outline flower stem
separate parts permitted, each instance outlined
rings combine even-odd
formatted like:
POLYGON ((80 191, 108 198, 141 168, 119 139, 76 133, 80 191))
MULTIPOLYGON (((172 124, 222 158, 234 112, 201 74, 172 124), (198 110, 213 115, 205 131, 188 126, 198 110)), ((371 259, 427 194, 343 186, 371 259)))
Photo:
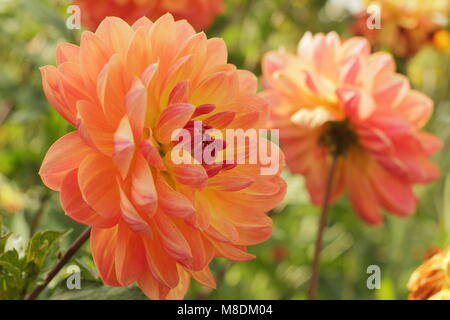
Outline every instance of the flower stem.
POLYGON ((332 161, 331 166, 329 170, 327 179, 325 192, 323 200, 316 240, 315 243, 315 247, 310 282, 308 292, 308 299, 312 300, 316 299, 316 292, 319 273, 320 265, 320 256, 323 240, 323 236, 325 228, 327 221, 327 217, 329 208, 329 204, 332 191, 333 184, 337 163, 337 154, 334 153, 332 156, 332 161))
POLYGON ((44 281, 41 285, 36 286, 34 290, 31 293, 25 300, 35 300, 38 296, 47 286, 50 282, 58 273, 64 266, 74 255, 87 240, 90 236, 91 231, 91 227, 88 227, 73 243, 67 251, 54 267, 50 271, 47 275, 44 281))

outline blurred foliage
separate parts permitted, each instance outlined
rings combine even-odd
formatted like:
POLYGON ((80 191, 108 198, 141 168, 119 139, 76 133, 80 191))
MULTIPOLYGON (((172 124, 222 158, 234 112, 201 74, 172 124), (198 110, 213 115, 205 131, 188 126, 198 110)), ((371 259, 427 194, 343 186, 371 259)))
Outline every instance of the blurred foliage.
MULTIPOLYGON (((51 245, 59 239, 63 248, 67 248, 84 227, 77 224, 64 215, 56 193, 45 188, 36 173, 49 146, 59 137, 72 129, 50 106, 42 93, 39 66, 53 64, 56 44, 61 41, 78 42, 80 31, 67 30, 65 23, 68 0, 0 0, 0 177, 0 216, 10 232, 0 234, 0 298, 22 298, 26 289, 46 271, 45 259, 56 249, 51 245), (42 230, 69 230, 75 231, 62 238, 62 233, 42 230), (13 246, 15 240, 22 244, 22 252, 13 246), (5 282, 15 290, 5 292, 5 282)), ((386 215, 384 226, 376 228, 366 225, 352 211, 345 197, 332 207, 323 249, 318 297, 325 299, 405 299, 407 294, 405 285, 411 273, 422 261, 423 255, 430 246, 444 246, 450 243, 450 162, 450 95, 449 90, 450 56, 428 46, 408 61, 399 61, 401 69, 407 73, 416 89, 424 91, 434 99, 436 108, 428 129, 445 141, 445 147, 436 159, 442 170, 442 178, 432 184, 417 188, 417 195, 421 200, 416 214, 405 220, 386 215), (366 285, 367 267, 374 264, 381 267, 382 281, 381 290, 369 290, 366 285)), ((187 297, 193 299, 304 299, 306 294, 319 210, 310 204, 301 178, 284 172, 288 185, 288 196, 277 209, 270 213, 274 221, 273 237, 265 243, 249 248, 258 258, 246 263, 231 263, 222 259, 214 259, 212 267, 218 283, 218 289, 214 291, 196 284, 192 285, 187 297)), ((351 5, 352 1, 300 0, 227 0, 227 10, 206 33, 224 38, 229 48, 229 61, 260 76, 260 61, 265 52, 281 47, 294 50, 304 31, 325 32, 336 30, 342 37, 349 37, 350 13, 341 4, 351 5)), ((98 278, 89 250, 89 246, 85 246, 72 262, 81 268, 82 290, 69 291, 63 281, 69 275, 62 271, 40 298, 53 299, 143 299, 143 295, 134 285, 129 288, 112 288, 102 285, 98 278)))
POLYGON ((40 274, 46 271, 46 260, 52 265, 56 259, 54 245, 63 234, 62 232, 50 231, 37 232, 28 243, 25 250, 21 241, 20 236, 4 231, 0 219, 0 299, 22 299, 28 294, 28 290, 32 288, 36 283, 40 274))

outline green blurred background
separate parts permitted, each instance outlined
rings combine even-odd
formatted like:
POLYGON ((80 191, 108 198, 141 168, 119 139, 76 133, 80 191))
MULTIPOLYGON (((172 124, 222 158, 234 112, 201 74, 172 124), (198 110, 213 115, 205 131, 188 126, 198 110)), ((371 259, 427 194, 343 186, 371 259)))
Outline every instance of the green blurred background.
MULTIPOLYGON (((67 30, 65 22, 69 0, 0 0, 0 215, 6 228, 14 234, 10 240, 19 251, 23 251, 31 235, 37 231, 50 229, 62 231, 71 230, 54 250, 53 255, 65 250, 84 228, 66 217, 59 204, 58 194, 47 189, 42 183, 37 173, 46 151, 56 139, 72 129, 49 105, 42 91, 39 67, 48 64, 55 64, 54 55, 56 44, 61 41, 78 42, 80 30, 67 30)), ((403 299, 407 297, 406 283, 411 273, 423 260, 424 253, 432 246, 444 246, 449 243, 450 227, 450 125, 450 95, 449 90, 450 56, 426 46, 413 58, 407 61, 399 61, 402 71, 408 74, 414 87, 428 94, 435 102, 435 113, 427 128, 446 142, 443 151, 435 158, 442 170, 441 179, 432 184, 417 188, 417 194, 421 201, 416 214, 406 220, 385 215, 385 226, 374 228, 365 224, 353 213, 345 197, 332 207, 326 232, 321 264, 318 299, 403 299), (381 290, 369 290, 366 285, 367 269, 371 265, 381 266, 381 290)), ((288 193, 282 204, 270 214, 274 221, 273 236, 269 241, 248 250, 258 257, 247 263, 230 263, 222 259, 215 259, 211 265, 219 287, 215 291, 193 283, 187 299, 305 299, 319 211, 317 207, 311 205, 303 184, 303 178, 284 172, 288 185, 288 193)), ((264 53, 282 46, 293 51, 304 31, 323 32, 335 30, 344 37, 351 36, 349 24, 353 18, 348 10, 335 4, 339 1, 314 0, 227 0, 227 12, 217 18, 213 26, 206 32, 209 37, 218 36, 224 38, 228 46, 230 62, 241 68, 251 70, 260 76, 260 60, 264 53)), ((55 299, 139 299, 144 297, 136 287, 114 288, 103 286, 97 276, 87 245, 73 261, 82 268, 82 290, 69 291, 65 286, 63 272, 40 297, 55 299)), ((50 262, 41 270, 40 277, 49 269, 50 262)))

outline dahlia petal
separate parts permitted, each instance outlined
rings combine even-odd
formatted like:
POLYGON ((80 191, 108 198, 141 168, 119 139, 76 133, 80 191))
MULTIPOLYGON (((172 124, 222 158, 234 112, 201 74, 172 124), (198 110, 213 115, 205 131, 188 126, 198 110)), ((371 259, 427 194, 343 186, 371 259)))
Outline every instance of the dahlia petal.
POLYGON ((175 41, 176 29, 176 25, 173 16, 169 14, 165 14, 155 21, 149 33, 149 41, 152 45, 152 54, 155 56, 151 58, 156 61, 156 55, 161 59, 160 62, 164 70, 170 61, 172 61, 173 57, 178 50, 176 48, 177 43, 175 41))
POLYGON ((117 246, 115 252, 115 268, 118 282, 123 286, 127 286, 138 280, 145 270, 145 252, 143 244, 138 235, 131 231, 123 224, 119 224, 117 234, 117 246))
POLYGON ((195 271, 200 271, 206 268, 213 258, 215 252, 213 247, 208 241, 203 238, 201 231, 193 227, 186 226, 181 230, 191 249, 192 253, 192 260, 183 263, 186 265, 190 271, 197 272, 195 271))
POLYGON ((376 129, 372 129, 368 127, 363 128, 358 128, 359 141, 362 146, 367 149, 368 152, 384 153, 389 152, 392 148, 392 142, 385 133, 380 130, 376 129))
POLYGON ((236 112, 230 111, 224 111, 215 114, 203 120, 204 124, 205 124, 217 129, 223 129, 229 126, 229 125, 234 119, 236 115, 236 112))
POLYGON ((231 192, 238 191, 244 189, 248 187, 255 182, 256 179, 254 177, 237 172, 229 171, 223 171, 217 175, 213 177, 208 180, 208 187, 215 189, 219 191, 226 191, 231 192))
POLYGON ((244 130, 248 129, 249 128, 254 128, 260 120, 260 112, 256 111, 252 112, 249 112, 244 114, 240 114, 240 115, 235 117, 235 118, 229 127, 231 129, 236 128, 240 128, 244 130))
POLYGON ((144 244, 146 251, 147 264, 151 271, 154 277, 165 286, 170 288, 174 288, 178 285, 179 281, 179 276, 175 260, 163 249, 161 244, 159 240, 154 239, 152 240, 145 240, 144 244))
POLYGON ((85 88, 83 78, 80 72, 80 66, 78 63, 70 62, 65 62, 59 65, 58 69, 61 75, 62 86, 67 105, 72 106, 76 106, 78 100, 89 100, 95 95, 91 92, 85 88))
POLYGON ((213 104, 217 106, 222 106, 228 104, 232 98, 236 96, 237 90, 239 85, 237 75, 233 72, 222 71, 214 73, 205 78, 192 92, 190 102, 196 105, 200 105, 206 103, 213 104))
POLYGON ((124 58, 128 50, 129 40, 132 36, 133 32, 132 28, 123 20, 119 18, 115 17, 106 17, 99 25, 95 33, 95 35, 101 39, 111 51, 120 53, 124 58))
POLYGON ((257 78, 252 72, 245 70, 237 70, 237 74, 239 79, 239 88, 241 92, 250 93, 248 94, 253 94, 257 91, 257 87, 258 83, 257 78))
POLYGON ((199 164, 179 164, 181 165, 172 164, 172 171, 173 175, 178 182, 196 189, 201 189, 205 188, 208 182, 208 176, 203 166, 199 164))
POLYGON ((228 193, 226 199, 229 202, 251 211, 267 212, 274 208, 284 197, 286 190, 286 184, 283 179, 277 176, 260 176, 259 179, 252 184, 250 186, 235 193, 228 193))
POLYGON ((207 40, 207 53, 206 51, 207 59, 207 63, 204 65, 211 67, 219 65, 223 65, 227 63, 228 55, 226 45, 223 39, 219 38, 212 38, 207 40))
POLYGON ((143 28, 150 29, 150 28, 153 24, 153 23, 148 17, 144 16, 137 20, 132 24, 132 28, 135 32, 136 31, 140 28, 143 28))
POLYGON ((149 59, 149 55, 148 51, 149 45, 146 38, 148 34, 148 28, 144 26, 139 28, 130 38, 131 38, 127 54, 125 58, 127 69, 128 74, 132 77, 137 77, 141 76, 142 70, 144 70, 148 67, 151 62, 149 59))
POLYGON ((80 164, 78 174, 78 179, 83 199, 100 215, 107 218, 112 217, 118 214, 120 210, 119 203, 120 196, 116 178, 118 173, 110 159, 102 155, 93 153, 84 158, 84 159, 80 164))
POLYGON ((172 300, 179 300, 183 299, 186 294, 190 284, 190 276, 188 272, 183 269, 183 268, 179 267, 178 269, 180 274, 180 279, 178 285, 174 288, 169 291, 165 298, 165 299, 172 300))
POLYGON ((183 80, 178 83, 172 90, 169 97, 169 105, 180 103, 185 103, 187 102, 189 98, 190 86, 190 82, 187 80, 183 80))
POLYGON ((69 43, 61 43, 57 45, 56 54, 56 61, 57 65, 61 65, 62 63, 69 62, 79 63, 80 48, 79 46, 69 43))
POLYGON ((127 176, 134 156, 135 148, 133 134, 131 126, 130 121, 127 116, 124 116, 120 122, 118 127, 114 134, 114 152, 112 158, 113 161, 120 173, 124 180, 127 176))
POLYGON ((176 31, 178 43, 182 42, 196 34, 196 32, 192 25, 185 20, 179 20, 177 21, 176 22, 176 31))
POLYGON ((343 105, 343 107, 347 115, 354 118, 363 120, 368 118, 375 111, 376 107, 375 103, 372 98, 372 97, 362 91, 357 90, 349 88, 342 88, 337 90, 337 93, 343 105))
POLYGON ((149 164, 153 166, 162 171, 165 171, 166 169, 164 162, 158 150, 155 146, 150 137, 150 138, 145 140, 141 142, 140 146, 141 152, 142 154, 149 164))
POLYGON ((397 106, 397 110, 399 110, 415 127, 420 129, 426 124, 430 117, 433 110, 433 102, 430 98, 423 94, 415 90, 411 90, 406 96, 402 102, 397 106))
POLYGON ((336 53, 340 44, 339 37, 336 32, 331 32, 326 35, 320 34, 316 35, 313 40, 313 52, 314 64, 317 70, 322 73, 331 77, 335 76, 336 70, 336 65, 335 61, 336 53))
POLYGON ((391 137, 403 135, 408 133, 411 129, 411 125, 398 111, 390 109, 386 109, 377 109, 371 116, 366 123, 369 126, 380 130, 388 136, 391 137))
POLYGON ((154 63, 150 65, 142 72, 141 77, 141 79, 143 83, 145 88, 149 88, 150 84, 152 81, 154 79, 159 67, 159 63, 154 63))
POLYGON ((395 72, 395 62, 392 55, 382 52, 377 52, 367 57, 367 63, 365 66, 364 75, 365 79, 364 83, 370 88, 374 81, 379 77, 383 75, 388 74, 395 72))
POLYGON ((178 261, 186 261, 192 259, 192 254, 191 249, 188 243, 184 237, 182 232, 178 228, 176 224, 166 217, 161 216, 160 214, 155 214, 154 220, 158 229, 162 245, 167 252, 175 259, 178 261))
POLYGON ((406 76, 395 74, 388 77, 384 77, 383 82, 376 88, 374 88, 374 98, 377 104, 381 106, 395 108, 404 98, 410 90, 409 80, 406 76))
POLYGON ((354 85, 358 79, 358 77, 362 67, 362 62, 360 58, 361 57, 356 56, 354 57, 348 58, 343 64, 340 71, 341 75, 340 76, 344 84, 354 85))
POLYGON ((75 126, 76 120, 76 110, 75 106, 71 106, 66 102, 66 98, 64 92, 62 77, 58 69, 52 66, 45 66, 40 68, 42 79, 42 83, 44 92, 48 100, 52 106, 63 118, 71 124, 75 126))
POLYGON ((215 105, 209 104, 205 104, 197 107, 196 108, 192 116, 192 118, 196 118, 197 117, 205 114, 209 114, 211 112, 215 109, 215 105))
POLYGON ((235 111, 240 115, 240 117, 236 116, 234 121, 229 126, 235 128, 240 121, 243 126, 239 128, 246 129, 250 128, 261 129, 266 129, 269 118, 270 112, 268 102, 263 99, 263 98, 256 95, 250 95, 246 94, 244 95, 240 95, 236 98, 235 102, 238 107, 233 109, 235 111), (248 120, 248 123, 242 123, 244 119, 248 120))
POLYGON ((82 33, 80 41, 80 64, 82 68, 83 72, 82 73, 85 80, 86 85, 96 87, 97 78, 101 70, 106 63, 109 59, 111 52, 106 46, 96 35, 91 32, 87 31, 82 33))
POLYGON ((175 191, 167 182, 163 175, 157 173, 156 177, 156 181, 155 183, 158 196, 158 207, 166 214, 178 218, 183 218, 195 212, 193 205, 189 199, 184 195, 180 192, 175 191))
POLYGON ((210 195, 207 193, 201 192, 197 192, 195 196, 195 214, 194 218, 193 225, 200 230, 206 230, 210 225, 210 217, 211 215, 209 201, 208 196, 210 195))
POLYGON ((216 283, 213 275, 209 267, 207 267, 200 271, 189 271, 191 275, 195 280, 201 284, 216 290, 216 283))
POLYGON ((61 204, 66 214, 79 223, 100 228, 110 228, 117 224, 118 216, 110 218, 104 218, 99 215, 86 203, 82 197, 77 178, 78 170, 73 170, 65 176, 63 183, 62 183, 60 196, 61 204))
POLYGON ((379 204, 376 198, 375 193, 366 174, 365 175, 366 170, 363 166, 368 162, 354 154, 352 154, 345 169, 345 182, 348 192, 348 196, 351 204, 357 214, 365 221, 370 224, 379 225, 383 222, 379 204))
POLYGON ((381 167, 377 166, 372 172, 371 179, 370 179, 374 190, 382 206, 393 213, 401 216, 405 216, 413 213, 415 210, 417 200, 413 193, 412 187, 407 181, 399 179, 399 178, 391 174, 381 167))
POLYGON ((314 47, 313 42, 314 40, 313 36, 311 32, 307 31, 303 36, 300 41, 297 48, 297 53, 298 57, 304 60, 308 63, 312 63, 313 51, 314 47))
POLYGON ((109 60, 98 76, 97 87, 98 97, 106 118, 111 125, 116 125, 122 118, 125 112, 124 106, 125 102, 125 97, 131 84, 131 80, 128 76, 122 59, 119 54, 114 54, 109 60))
POLYGON ((215 213, 225 218, 230 221, 236 226, 249 227, 253 227, 257 228, 262 227, 272 227, 272 222, 271 218, 266 215, 258 210, 250 210, 246 208, 241 207, 232 202, 228 201, 228 197, 224 197, 220 192, 214 192, 214 194, 209 194, 208 200, 209 198, 211 202, 213 202, 216 209, 215 213))
POLYGON ((440 139, 429 133, 424 131, 420 131, 415 134, 415 135, 418 139, 426 155, 432 155, 441 150, 443 146, 443 142, 440 139))
POLYGON ((366 38, 359 37, 354 37, 349 39, 343 43, 340 49, 340 57, 359 56, 368 56, 370 53, 370 45, 366 38))
POLYGON ((60 190, 64 179, 67 174, 78 167, 84 158, 92 152, 92 151, 83 141, 77 132, 71 132, 60 138, 51 146, 46 155, 40 168, 39 173, 45 185, 54 190, 60 190))
POLYGON ((238 232, 234 224, 223 216, 221 216, 215 212, 216 208, 211 208, 211 212, 209 222, 210 220, 210 228, 212 227, 214 230, 214 234, 219 241, 229 242, 233 242, 233 243, 237 241, 239 236, 238 232))
POLYGON ((230 244, 213 241, 212 240, 212 244, 216 250, 219 256, 223 257, 229 260, 237 262, 243 262, 248 261, 255 258, 255 256, 245 251, 244 247, 236 246, 230 244))
POLYGON ((91 249, 95 264, 104 283, 111 286, 121 286, 117 278, 115 267, 115 255, 117 240, 117 235, 118 225, 108 229, 102 228, 93 228, 91 232, 91 249))
POLYGON ((127 196, 123 190, 119 186, 120 198, 120 210, 122 214, 122 218, 127 225, 130 230, 134 232, 145 236, 151 239, 153 238, 153 234, 151 229, 149 225, 146 220, 142 217, 140 215, 127 196))
POLYGON ((145 121, 146 116, 147 102, 147 93, 145 88, 143 84, 139 79, 135 79, 133 83, 132 87, 126 96, 125 101, 125 107, 131 126, 134 135, 135 141, 139 141, 141 139, 145 121))
POLYGON ((184 127, 191 118, 194 112, 195 108, 192 104, 176 104, 170 106, 164 110, 161 114, 158 122, 156 126, 156 132, 155 136, 161 143, 166 144, 170 143, 172 135, 175 130, 184 128, 184 127))
POLYGON ((238 233, 238 239, 234 243, 238 245, 248 246, 249 245, 254 245, 265 241, 271 237, 272 233, 272 226, 260 227, 245 227, 235 226, 238 233))
POLYGON ((115 128, 104 118, 102 111, 98 109, 96 105, 90 102, 81 100, 77 103, 78 117, 78 129, 83 140, 92 147, 95 148, 107 156, 111 156, 114 151, 114 143, 113 145, 115 128))
POLYGON ((156 212, 158 201, 158 193, 157 193, 153 177, 153 174, 144 158, 140 155, 137 155, 136 161, 131 180, 131 197, 133 201, 144 214, 149 217, 153 217, 156 212))
POLYGON ((169 290, 169 288, 165 287, 158 282, 152 274, 151 272, 146 271, 141 274, 141 276, 138 281, 138 284, 140 288, 149 298, 153 300, 157 300, 164 299, 166 296, 169 290), (168 288, 165 291, 164 288, 168 288))

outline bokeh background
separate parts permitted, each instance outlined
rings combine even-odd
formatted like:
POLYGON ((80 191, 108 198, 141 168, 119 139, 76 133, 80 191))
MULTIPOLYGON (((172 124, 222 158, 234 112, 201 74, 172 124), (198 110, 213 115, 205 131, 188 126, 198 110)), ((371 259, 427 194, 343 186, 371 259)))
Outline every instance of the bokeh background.
MULTIPOLYGON (((67 30, 66 25, 68 0, 0 0, 0 217, 6 230, 13 232, 7 243, 23 255, 30 237, 38 231, 51 230, 66 232, 52 248, 36 277, 42 277, 58 253, 65 250, 84 228, 66 217, 60 206, 58 194, 44 187, 37 173, 46 151, 56 139, 72 129, 49 105, 42 91, 39 66, 55 63, 54 54, 57 43, 63 41, 78 43, 81 30, 67 30)), ((364 224, 352 211, 345 197, 332 207, 324 241, 318 295, 320 299, 405 299, 407 295, 406 284, 411 273, 423 260, 424 253, 432 246, 442 247, 449 244, 450 237, 450 54, 439 51, 432 46, 424 46, 416 55, 407 59, 397 58, 399 71, 408 75, 414 88, 427 93, 435 101, 435 113, 426 128, 444 141, 445 147, 435 159, 442 171, 441 178, 432 184, 416 189, 420 204, 415 214, 406 220, 387 215, 383 226, 375 228, 364 224), (381 267, 381 290, 369 290, 366 285, 367 269, 371 264, 381 267)), ((286 171, 284 175, 288 183, 288 193, 281 206, 269 213, 274 221, 273 236, 266 243, 248 249, 258 257, 247 263, 230 263, 222 259, 215 259, 211 265, 219 286, 216 291, 193 284, 186 299, 304 299, 306 295, 314 242, 320 210, 311 205, 301 177, 293 176, 286 171)), ((226 0, 226 10, 206 32, 209 37, 218 36, 224 38, 229 50, 229 61, 239 68, 251 70, 257 75, 261 74, 260 61, 265 52, 281 47, 294 50, 304 31, 321 32, 336 31, 343 37, 351 37, 352 11, 358 10, 358 1, 294 0, 226 0)), ((55 279, 41 297, 53 299, 139 299, 146 298, 136 287, 114 288, 104 286, 98 278, 89 251, 89 246, 84 246, 72 263, 80 266, 82 273, 82 289, 70 291, 65 287, 64 272, 55 279)), ((22 292, 8 293, 4 289, 3 297, 20 298, 22 292)))

